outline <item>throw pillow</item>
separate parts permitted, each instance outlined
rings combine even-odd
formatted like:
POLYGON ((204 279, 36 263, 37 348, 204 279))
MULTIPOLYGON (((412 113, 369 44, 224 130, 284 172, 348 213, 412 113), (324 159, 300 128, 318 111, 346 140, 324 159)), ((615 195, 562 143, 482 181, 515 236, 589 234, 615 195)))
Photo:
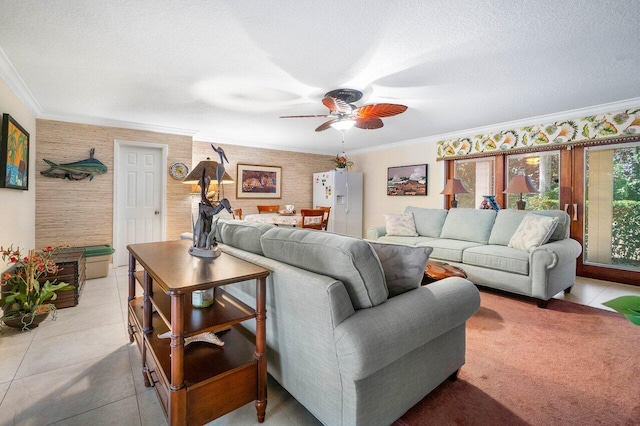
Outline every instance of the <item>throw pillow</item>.
POLYGON ((530 213, 525 216, 508 243, 508 247, 526 251, 530 251, 540 246, 548 241, 556 227, 558 223, 558 218, 539 215, 534 213, 530 213))
POLYGON ((386 235, 393 236, 418 236, 416 229, 414 218, 412 213, 406 213, 397 215, 387 214, 384 215, 386 230, 386 235))
POLYGON ((415 289, 419 287, 425 274, 425 269, 427 261, 433 249, 430 247, 420 247, 392 244, 369 242, 379 259, 381 263, 390 297, 398 295, 407 291, 415 289))

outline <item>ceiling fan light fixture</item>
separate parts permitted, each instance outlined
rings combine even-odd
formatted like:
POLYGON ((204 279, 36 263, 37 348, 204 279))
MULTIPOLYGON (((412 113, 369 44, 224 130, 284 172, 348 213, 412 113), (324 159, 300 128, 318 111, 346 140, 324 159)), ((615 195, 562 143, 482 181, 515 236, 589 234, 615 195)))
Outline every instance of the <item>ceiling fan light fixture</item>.
POLYGON ((339 120, 334 122, 330 124, 331 127, 337 130, 344 131, 349 129, 353 127, 356 123, 357 122, 355 120, 347 119, 344 120, 339 120))

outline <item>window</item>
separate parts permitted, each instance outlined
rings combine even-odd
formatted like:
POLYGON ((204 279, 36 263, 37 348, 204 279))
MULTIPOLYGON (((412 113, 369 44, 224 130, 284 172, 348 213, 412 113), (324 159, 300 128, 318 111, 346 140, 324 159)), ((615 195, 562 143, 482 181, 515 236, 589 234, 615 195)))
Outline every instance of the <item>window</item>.
POLYGON ((458 208, 478 208, 484 199, 482 195, 495 195, 494 176, 495 162, 494 157, 486 158, 466 160, 456 160, 454 164, 454 176, 460 180, 469 193, 463 194, 457 194, 458 208))
MULTIPOLYGON (((539 193, 529 194, 523 194, 523 199, 526 203, 526 210, 536 210, 559 209, 560 175, 559 169, 560 155, 559 151, 546 151, 539 152, 507 156, 507 162, 506 166, 507 176, 506 184, 508 184, 514 176, 521 174, 529 176, 533 184, 539 191, 539 193)), ((514 209, 518 208, 516 204, 519 199, 519 194, 507 194, 507 208, 514 209)))

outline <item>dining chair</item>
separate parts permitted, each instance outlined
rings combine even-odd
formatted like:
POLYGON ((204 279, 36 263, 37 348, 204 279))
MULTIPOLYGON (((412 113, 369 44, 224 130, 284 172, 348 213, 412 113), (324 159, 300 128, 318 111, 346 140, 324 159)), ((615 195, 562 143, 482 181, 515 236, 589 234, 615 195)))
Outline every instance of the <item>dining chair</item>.
POLYGON ((328 228, 328 221, 330 213, 331 207, 317 206, 314 208, 318 210, 322 210, 325 212, 322 223, 322 229, 326 231, 328 228))
POLYGON ((242 220, 242 209, 240 208, 238 208, 233 210, 233 214, 235 219, 242 220))
POLYGON ((323 229, 323 219, 325 214, 325 210, 317 209, 301 209, 300 213, 302 217, 301 222, 301 227, 314 229, 321 230, 323 229))
POLYGON ((277 212, 281 209, 279 205, 257 205, 258 210, 259 214, 266 213, 270 213, 277 212))

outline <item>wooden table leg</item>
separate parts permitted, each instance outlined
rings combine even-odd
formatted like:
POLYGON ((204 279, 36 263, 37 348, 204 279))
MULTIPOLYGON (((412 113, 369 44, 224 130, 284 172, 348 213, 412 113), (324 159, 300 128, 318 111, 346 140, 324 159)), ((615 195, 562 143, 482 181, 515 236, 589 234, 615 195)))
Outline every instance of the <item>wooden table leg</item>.
POLYGON ((171 294, 171 341, 170 345, 171 355, 171 370, 169 400, 169 425, 183 425, 187 423, 186 398, 186 389, 184 381, 184 304, 185 294, 171 294))
MULTIPOLYGON (((153 333, 152 318, 152 306, 151 299, 153 294, 152 283, 152 279, 146 270, 144 271, 143 288, 143 322, 142 326, 144 334, 153 333)), ((141 353, 144 383, 145 387, 150 387, 152 384, 149 379, 148 370, 146 363, 146 345, 143 345, 141 353)))
POLYGON ((258 386, 257 399, 255 403, 259 423, 264 422, 267 403, 267 370, 266 347, 266 278, 258 278, 256 285, 256 349, 255 356, 257 360, 258 368, 258 386))
MULTIPOLYGON (((128 303, 135 299, 135 279, 134 275, 136 267, 136 260, 133 254, 129 253, 128 278, 128 303)), ((129 320, 128 329, 129 333, 129 340, 131 343, 134 342, 133 330, 133 326, 129 320)), ((129 306, 126 307, 129 308, 129 306)))

